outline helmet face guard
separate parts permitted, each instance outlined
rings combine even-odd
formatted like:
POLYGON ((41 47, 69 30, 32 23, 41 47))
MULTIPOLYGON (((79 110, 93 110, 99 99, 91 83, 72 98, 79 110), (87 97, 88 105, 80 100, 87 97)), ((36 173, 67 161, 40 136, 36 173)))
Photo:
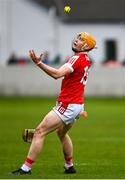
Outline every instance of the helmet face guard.
POLYGON ((85 43, 83 47, 84 50, 90 50, 94 48, 95 48, 96 42, 96 41, 93 36, 92 36, 89 34, 85 32, 81 32, 77 34, 79 35, 77 36, 81 36, 81 37, 85 43))

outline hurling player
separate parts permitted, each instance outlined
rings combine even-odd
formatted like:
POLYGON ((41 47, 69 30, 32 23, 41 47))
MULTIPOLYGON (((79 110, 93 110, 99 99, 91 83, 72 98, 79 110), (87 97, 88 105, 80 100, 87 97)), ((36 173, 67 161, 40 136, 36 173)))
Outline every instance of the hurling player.
POLYGON ((55 79, 60 79, 58 78, 64 77, 62 81, 61 90, 57 99, 56 105, 43 119, 36 128, 29 151, 25 160, 21 167, 15 171, 11 173, 15 175, 27 174, 31 174, 31 169, 33 164, 36 160, 38 155, 43 148, 44 140, 47 134, 51 132, 56 131, 62 145, 62 150, 64 155, 65 163, 64 168, 65 166, 65 173, 76 173, 73 162, 73 145, 71 139, 68 134, 68 130, 72 127, 74 123, 78 118, 80 114, 84 109, 84 91, 90 67, 91 67, 91 62, 88 56, 88 52, 95 48, 96 42, 93 36, 85 32, 81 32, 77 34, 72 43, 72 49, 74 53, 68 60, 64 65, 57 69, 45 64, 41 60, 43 55, 37 56, 34 50, 30 50, 29 55, 35 64, 43 71, 47 74, 55 79))

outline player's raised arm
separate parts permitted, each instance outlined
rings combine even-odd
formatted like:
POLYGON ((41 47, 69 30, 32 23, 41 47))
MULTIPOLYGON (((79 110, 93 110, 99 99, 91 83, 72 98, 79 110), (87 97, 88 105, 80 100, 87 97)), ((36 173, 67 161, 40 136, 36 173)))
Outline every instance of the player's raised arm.
POLYGON ((72 71, 68 66, 64 64, 65 65, 63 65, 59 68, 57 69, 52 67, 45 64, 41 61, 41 58, 43 54, 39 55, 41 56, 36 56, 35 52, 33 51, 35 50, 29 50, 29 55, 35 64, 46 73, 50 76, 54 78, 55 79, 61 78, 62 77, 66 75, 71 73, 72 71))

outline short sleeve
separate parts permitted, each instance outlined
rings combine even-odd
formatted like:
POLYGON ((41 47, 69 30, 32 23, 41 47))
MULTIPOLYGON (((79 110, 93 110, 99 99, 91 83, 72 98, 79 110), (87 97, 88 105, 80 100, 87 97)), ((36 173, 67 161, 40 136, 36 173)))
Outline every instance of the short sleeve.
POLYGON ((70 58, 69 59, 67 63, 66 64, 72 71, 73 72, 79 65, 79 60, 78 62, 79 56, 77 55, 75 55, 70 58))

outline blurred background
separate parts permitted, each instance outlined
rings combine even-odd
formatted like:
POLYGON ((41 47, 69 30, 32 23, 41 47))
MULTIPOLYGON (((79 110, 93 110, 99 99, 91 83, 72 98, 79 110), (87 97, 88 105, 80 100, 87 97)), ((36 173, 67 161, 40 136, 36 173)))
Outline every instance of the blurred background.
POLYGON ((29 49, 34 49, 37 54, 45 51, 44 62, 53 66, 58 67, 66 61, 68 57, 72 55, 71 46, 72 40, 76 34, 81 31, 85 31, 93 35, 97 41, 97 49, 95 49, 88 55, 92 58, 93 65, 86 90, 86 95, 107 96, 125 96, 125 79, 124 81, 125 73, 125 13, 124 9, 125 5, 125 0, 76 0, 4 0, 0 0, 0 95, 40 95, 42 96, 57 95, 60 87, 59 85, 60 81, 53 80, 40 71, 30 60, 28 54, 29 49), (67 14, 64 11, 64 5, 71 5, 71 12, 67 14))
POLYGON ((44 51, 43 62, 57 68, 67 61, 67 58, 72 55, 71 45, 74 37, 78 32, 85 31, 93 35, 97 41, 97 48, 88 54, 92 61, 92 66, 85 91, 85 109, 88 113, 88 117, 85 121, 80 117, 73 129, 69 132, 73 140, 74 146, 74 160, 76 168, 79 172, 75 175, 67 176, 63 175, 63 156, 61 156, 60 144, 57 140, 56 134, 52 134, 47 137, 47 142, 45 148, 38 161, 34 166, 33 173, 29 178, 36 179, 52 179, 75 179, 125 179, 125 86, 125 0, 0 0, 0 140, 1 144, 0 149, 0 178, 10 179, 8 173, 20 166, 24 159, 26 152, 28 151, 29 145, 23 142, 22 137, 22 131, 26 128, 35 128, 40 120, 50 111, 55 104, 56 98, 60 90, 60 86, 61 80, 55 80, 48 76, 37 67, 30 59, 28 53, 29 49, 34 49, 37 55, 44 51), (71 13, 64 13, 64 8, 65 4, 71 6, 71 13))

